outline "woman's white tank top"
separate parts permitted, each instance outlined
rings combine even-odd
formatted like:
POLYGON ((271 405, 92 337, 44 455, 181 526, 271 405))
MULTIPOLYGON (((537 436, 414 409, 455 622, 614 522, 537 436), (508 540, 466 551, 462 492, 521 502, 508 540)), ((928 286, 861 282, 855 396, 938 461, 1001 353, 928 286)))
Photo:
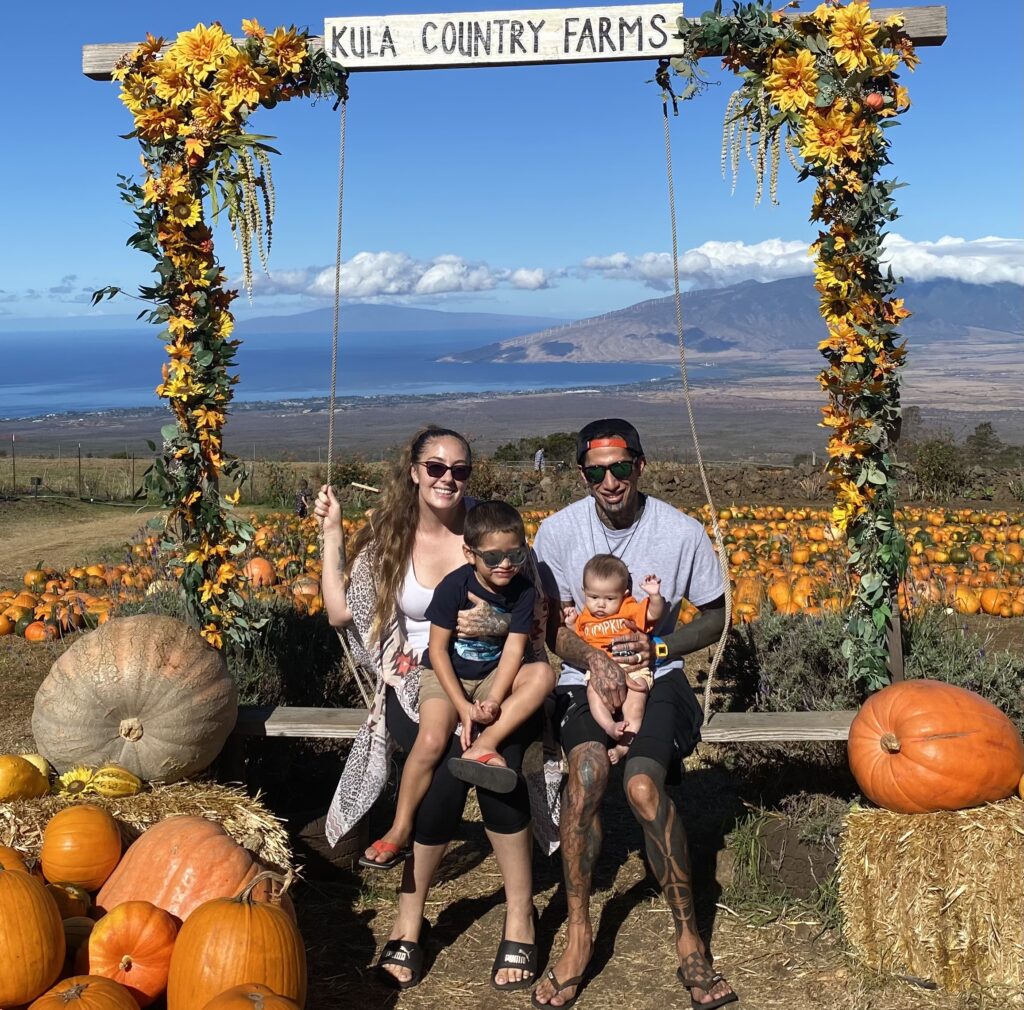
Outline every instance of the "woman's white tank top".
POLYGON ((399 610, 404 620, 406 636, 410 647, 418 656, 426 652, 429 641, 430 623, 426 618, 426 610, 433 596, 433 590, 423 587, 416 579, 411 558, 407 568, 399 605, 399 610))

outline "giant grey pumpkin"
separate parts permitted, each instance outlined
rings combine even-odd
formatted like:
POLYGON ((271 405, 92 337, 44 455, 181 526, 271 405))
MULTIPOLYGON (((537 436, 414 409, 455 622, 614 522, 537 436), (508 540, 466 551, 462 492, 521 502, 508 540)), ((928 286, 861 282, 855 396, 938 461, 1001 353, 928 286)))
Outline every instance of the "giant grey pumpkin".
POLYGON ((237 718, 237 691, 222 656, 182 621, 158 614, 112 619, 79 639, 55 662, 36 695, 31 725, 38 749, 60 773, 80 764, 97 766, 109 762, 120 764, 146 781, 173 782, 207 768, 220 752, 237 718))

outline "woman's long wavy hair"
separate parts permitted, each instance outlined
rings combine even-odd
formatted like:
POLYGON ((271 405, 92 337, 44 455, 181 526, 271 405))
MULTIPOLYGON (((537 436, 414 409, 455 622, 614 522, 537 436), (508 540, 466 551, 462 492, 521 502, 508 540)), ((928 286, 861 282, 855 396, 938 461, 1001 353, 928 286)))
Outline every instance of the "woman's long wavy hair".
POLYGON ((376 556, 375 570, 372 574, 376 591, 375 611, 371 631, 371 640, 378 643, 383 632, 395 615, 398 599, 402 592, 408 563, 414 544, 419 519, 418 488, 411 478, 411 464, 421 461, 429 444, 441 438, 453 438, 463 445, 467 462, 471 462, 471 450, 465 438, 454 430, 428 425, 419 430, 402 451, 382 492, 380 502, 370 515, 368 522, 355 533, 351 544, 347 574, 349 579, 356 559, 369 544, 374 544, 376 556))

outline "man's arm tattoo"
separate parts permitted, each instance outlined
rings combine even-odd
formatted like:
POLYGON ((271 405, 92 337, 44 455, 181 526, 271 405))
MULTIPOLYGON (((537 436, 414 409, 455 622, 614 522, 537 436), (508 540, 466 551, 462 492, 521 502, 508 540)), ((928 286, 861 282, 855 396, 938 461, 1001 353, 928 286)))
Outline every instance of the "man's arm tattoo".
POLYGON ((700 612, 694 620, 688 624, 682 625, 664 637, 670 659, 676 659, 698 650, 715 644, 719 639, 725 626, 725 608, 724 597, 720 597, 699 608, 700 612))

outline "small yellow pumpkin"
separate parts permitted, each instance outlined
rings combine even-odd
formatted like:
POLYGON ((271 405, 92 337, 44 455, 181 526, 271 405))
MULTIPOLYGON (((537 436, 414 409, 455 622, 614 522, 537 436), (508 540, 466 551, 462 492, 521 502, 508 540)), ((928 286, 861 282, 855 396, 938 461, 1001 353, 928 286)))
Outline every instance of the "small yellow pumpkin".
POLYGON ((49 783, 47 778, 31 763, 21 756, 6 754, 0 756, 0 802, 9 802, 13 800, 37 798, 49 792, 49 783))

